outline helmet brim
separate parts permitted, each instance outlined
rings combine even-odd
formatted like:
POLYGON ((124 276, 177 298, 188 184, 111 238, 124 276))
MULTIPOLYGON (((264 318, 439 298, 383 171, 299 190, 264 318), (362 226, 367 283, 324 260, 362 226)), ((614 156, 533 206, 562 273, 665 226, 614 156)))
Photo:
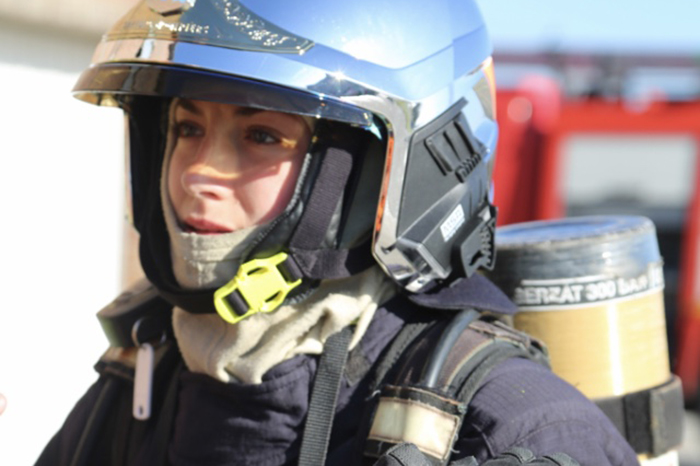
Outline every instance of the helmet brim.
POLYGON ((191 68, 135 62, 136 63, 108 63, 92 66, 82 73, 73 90, 73 95, 79 99, 96 105, 126 107, 131 96, 177 97, 187 99, 211 101, 269 110, 285 112, 342 122, 363 127, 371 127, 374 116, 366 110, 325 95, 306 92, 249 79, 191 68))

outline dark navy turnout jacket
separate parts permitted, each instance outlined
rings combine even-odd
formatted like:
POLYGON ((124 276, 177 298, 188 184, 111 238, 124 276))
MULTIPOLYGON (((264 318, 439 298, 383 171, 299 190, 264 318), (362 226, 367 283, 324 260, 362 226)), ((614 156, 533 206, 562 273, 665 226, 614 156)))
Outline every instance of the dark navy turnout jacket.
MULTIPOLYGON (((292 465, 297 464, 311 388, 318 362, 317 356, 300 355, 271 368, 259 385, 224 384, 207 376, 183 370, 174 377, 170 396, 165 387, 154 392, 154 404, 160 397, 175 396, 174 409, 154 413, 149 421, 136 421, 131 416, 131 384, 124 383, 100 427, 95 429, 89 465, 153 465, 153 449, 163 450, 164 463, 175 466, 292 465), (168 423, 166 430, 153 427, 159 422, 168 423)), ((481 462, 515 446, 526 447, 539 456, 555 452, 566 452, 583 466, 638 465, 634 452, 600 410, 579 392, 543 366, 529 360, 512 358, 501 363, 490 372, 469 405, 452 458, 457 459, 472 455, 481 462)), ((338 466, 368 464, 362 457, 367 430, 365 415, 374 401, 369 389, 374 366, 403 325, 423 319, 447 319, 452 314, 447 311, 426 311, 432 300, 439 300, 443 309, 467 304, 478 309, 514 310, 492 285, 479 277, 467 288, 438 296, 426 295, 412 302, 400 294, 378 310, 359 345, 350 353, 341 385, 326 464, 338 466)), ((109 378, 103 374, 77 404, 62 428, 50 442, 37 462, 38 466, 69 465, 92 414, 92 408, 109 378)))

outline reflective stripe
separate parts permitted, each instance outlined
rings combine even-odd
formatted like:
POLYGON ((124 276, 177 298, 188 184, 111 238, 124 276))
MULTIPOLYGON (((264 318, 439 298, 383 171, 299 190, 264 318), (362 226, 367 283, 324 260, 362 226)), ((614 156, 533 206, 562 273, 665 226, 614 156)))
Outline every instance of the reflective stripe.
POLYGON ((379 404, 369 436, 369 440, 397 443, 409 442, 414 444, 423 452, 442 460, 447 458, 460 423, 458 416, 449 414, 434 407, 418 402, 393 398, 381 398, 379 404))

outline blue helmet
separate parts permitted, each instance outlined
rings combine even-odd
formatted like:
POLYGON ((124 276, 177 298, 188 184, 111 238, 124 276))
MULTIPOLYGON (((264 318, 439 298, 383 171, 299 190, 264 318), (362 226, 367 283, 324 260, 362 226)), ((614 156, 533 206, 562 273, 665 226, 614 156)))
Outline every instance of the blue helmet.
POLYGON ((127 114, 134 224, 141 234, 141 259, 147 276, 163 293, 188 311, 198 293, 179 289, 168 270, 167 238, 160 209, 158 183, 164 148, 167 101, 175 97, 214 101, 299 114, 318 119, 310 152, 313 160, 300 181, 299 194, 281 217, 254 242, 247 259, 264 258, 285 250, 293 260, 296 273, 309 281, 344 275, 375 262, 402 287, 413 292, 471 274, 479 267, 492 267, 495 212, 489 201, 497 131, 490 40, 475 0, 403 1, 398 8, 396 2, 369 0, 334 2, 315 0, 142 0, 105 35, 95 53, 91 66, 82 74, 73 91, 77 98, 96 104, 122 107, 127 114), (349 156, 349 162, 323 167, 338 151, 349 156))

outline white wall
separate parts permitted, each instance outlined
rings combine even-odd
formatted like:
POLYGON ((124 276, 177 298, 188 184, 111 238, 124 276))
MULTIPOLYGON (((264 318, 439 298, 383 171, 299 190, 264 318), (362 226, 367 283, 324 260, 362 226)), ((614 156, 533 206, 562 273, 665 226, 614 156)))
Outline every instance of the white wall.
POLYGON ((88 64, 97 37, 65 37, 57 32, 38 33, 19 23, 0 23, 0 103, 0 177, 0 243, 2 247, 2 307, 0 311, 0 393, 4 393, 8 401, 7 409, 0 419, 0 465, 32 465, 45 444, 60 426, 71 407, 96 377, 92 367, 107 345, 94 314, 115 296, 119 288, 120 249, 123 195, 122 119, 120 110, 93 107, 73 99, 70 90, 78 75, 78 70, 88 64))

